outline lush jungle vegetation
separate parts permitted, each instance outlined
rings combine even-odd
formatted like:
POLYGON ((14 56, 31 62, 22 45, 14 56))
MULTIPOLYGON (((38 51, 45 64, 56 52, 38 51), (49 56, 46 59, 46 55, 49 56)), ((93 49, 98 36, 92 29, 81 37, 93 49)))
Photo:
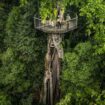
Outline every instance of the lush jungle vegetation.
MULTIPOLYGON (((0 105, 44 105, 39 102, 40 92, 43 86, 44 64, 44 57, 46 52, 47 42, 47 35, 42 32, 34 30, 34 23, 33 18, 35 14, 40 13, 43 19, 48 15, 51 17, 55 17, 52 14, 52 7, 53 11, 53 14, 56 14, 56 10, 57 9, 53 8, 56 4, 56 0, 0 0, 0 105)), ((65 34, 63 42, 64 52, 65 52, 64 56, 61 77, 60 75, 61 81, 60 85, 61 91, 61 100, 56 105, 105 105, 105 0, 58 0, 60 6, 62 6, 65 11, 68 10, 72 11, 78 15, 78 28, 75 30, 65 34)))

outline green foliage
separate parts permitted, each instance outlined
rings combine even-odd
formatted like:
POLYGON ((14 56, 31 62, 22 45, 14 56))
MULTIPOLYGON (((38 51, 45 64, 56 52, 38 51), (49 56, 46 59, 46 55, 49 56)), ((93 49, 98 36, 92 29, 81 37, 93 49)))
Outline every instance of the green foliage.
POLYGON ((4 13, 8 11, 5 10, 5 6, 2 2, 0 5, 0 52, 4 49, 3 44, 4 46, 3 39, 4 41, 5 31, 5 27, 7 15, 4 13))
MULTIPOLYGON (((101 74, 102 73, 97 70, 101 69, 99 67, 100 57, 95 56, 94 54, 94 50, 91 43, 90 42, 86 42, 84 43, 80 43, 70 52, 65 53, 64 67, 62 77, 62 85, 61 83, 62 94, 65 94, 65 98, 62 99, 58 105, 68 105, 70 104, 67 103, 72 103, 69 105, 86 105, 92 105, 94 104, 99 105, 103 105, 103 104, 105 101, 103 97, 105 96, 103 95, 104 89, 102 92, 100 89, 100 78, 97 77, 97 73, 97 72, 101 74), (69 92, 70 96, 68 96, 67 92, 68 94, 69 92), (67 100, 66 97, 70 97, 67 100), (97 78, 97 81, 96 79, 97 78)), ((101 79, 102 81, 102 76, 101 79)))
POLYGON ((87 6, 85 6, 80 9, 81 13, 80 14, 81 16, 85 16, 88 24, 86 30, 87 34, 89 35, 94 34, 94 37, 96 41, 97 45, 95 45, 96 53, 97 54, 101 54, 105 53, 105 23, 104 25, 105 21, 105 11, 104 13, 105 9, 105 2, 102 0, 96 0, 94 3, 94 0, 88 0, 88 3, 85 5, 87 6))
POLYGON ((66 12, 67 10, 74 11, 78 14, 79 18, 78 25, 78 29, 67 34, 64 38, 64 44, 65 54, 64 58, 63 69, 61 77, 61 95, 62 99, 60 101, 57 105, 104 105, 105 103, 105 60, 104 62, 105 56, 105 1, 103 0, 62 0, 62 2, 54 0, 39 0, 31 0, 33 1, 25 0, 3 0, 0 3, 0 105, 39 105, 39 99, 40 89, 43 83, 44 65, 44 57, 46 49, 46 36, 41 32, 35 32, 33 21, 33 16, 39 12, 43 21, 48 17, 53 20, 57 17, 56 3, 58 3, 66 12), (37 2, 39 2, 39 8, 38 8, 37 2))
POLYGON ((20 5, 23 6, 27 4, 29 2, 26 0, 20 0, 20 5))
MULTIPOLYGON (((43 64, 44 56, 46 45, 46 40, 43 40, 44 36, 40 36, 40 34, 37 35, 34 30, 33 19, 34 13, 35 15, 36 10, 34 6, 34 2, 32 0, 32 2, 19 6, 14 6, 8 16, 5 27, 6 35, 4 39, 5 49, 2 54, 1 52, 0 55, 0 83, 1 91, 3 91, 12 99, 8 99, 11 103, 13 105, 31 105, 35 103, 37 104, 38 103, 39 95, 37 95, 41 93, 35 94, 40 90, 43 80, 42 82, 43 70, 43 64), (41 56, 43 59, 40 59, 41 56), (36 98, 33 97, 38 97, 38 99, 36 98), (37 102, 37 103, 35 102, 36 100, 37 102), (45 45, 45 49, 44 47, 45 45)), ((8 105, 10 104, 5 104, 8 105)))
MULTIPOLYGON (((42 0, 40 4, 42 6, 39 7, 40 11, 41 19, 42 17, 43 21, 48 17, 51 19, 54 19, 56 17, 56 13, 54 16, 54 11, 53 11, 55 7, 54 6, 52 2, 53 1, 47 0, 42 0)), ((56 2, 56 1, 55 0, 55 2, 56 2)))
POLYGON ((29 98, 23 99, 21 100, 20 105, 32 105, 33 98, 32 100, 33 95, 31 94, 27 97, 29 98))
POLYGON ((105 97, 104 91, 101 93, 97 93, 99 92, 92 90, 94 89, 89 88, 85 88, 85 89, 81 91, 77 90, 79 91, 75 91, 75 93, 71 93, 73 92, 66 94, 68 95, 64 95, 66 96, 60 101, 61 102, 56 104, 59 105, 75 105, 73 104, 78 105, 85 105, 83 104, 88 105, 95 105, 93 104, 98 105, 104 105, 105 103, 105 101, 104 97, 105 97))
POLYGON ((60 101, 61 102, 56 104, 58 105, 71 105, 71 93, 69 93, 60 101))
POLYGON ((52 20, 56 19, 57 15, 57 8, 56 8, 58 4, 62 9, 65 9, 63 10, 64 12, 68 2, 68 0, 62 1, 62 2, 54 0, 53 0, 53 4, 51 0, 42 0, 40 4, 41 5, 40 8, 40 13, 41 17, 43 20, 43 21, 48 17, 52 20))
POLYGON ((73 34, 71 33, 69 37, 69 41, 67 38, 65 42, 67 43, 66 48, 70 48, 68 50, 66 49, 64 50, 68 52, 65 53, 64 67, 62 77, 61 75, 62 81, 61 88, 63 96, 62 99, 59 104, 65 103, 65 105, 69 105, 66 103, 71 103, 71 105, 103 105, 105 104, 105 100, 104 95, 105 87, 104 80, 105 82, 104 75, 105 74, 104 69, 105 65, 103 64, 105 63, 104 60, 105 56, 104 55, 104 47, 105 41, 104 43, 105 29, 105 6, 105 2, 102 0, 96 0, 94 3, 94 0, 88 0, 85 2, 81 1, 81 4, 79 0, 77 3, 77 4, 72 2, 72 4, 76 6, 79 10, 79 16, 80 20, 79 21, 79 25, 83 24, 82 30, 77 34, 80 36, 74 35, 78 33, 73 32, 75 33, 73 34), (69 96, 70 100, 65 100, 64 96, 65 97, 69 97, 67 93, 72 94, 69 96), (82 43, 80 42, 85 40, 83 39, 91 41, 82 43), (81 5, 77 5, 78 3, 81 5))
POLYGON ((91 80, 89 80, 92 74, 92 71, 93 73, 95 69, 96 71, 98 59, 92 55, 92 47, 90 43, 88 42, 84 42, 86 43, 79 43, 75 48, 73 52, 70 52, 65 54, 65 63, 66 61, 65 65, 62 79, 65 81, 70 81, 67 83, 71 82, 69 83, 74 84, 77 86, 83 86, 87 85, 93 81, 91 80))
POLYGON ((2 92, 0 92, 0 105, 12 105, 7 95, 2 92))

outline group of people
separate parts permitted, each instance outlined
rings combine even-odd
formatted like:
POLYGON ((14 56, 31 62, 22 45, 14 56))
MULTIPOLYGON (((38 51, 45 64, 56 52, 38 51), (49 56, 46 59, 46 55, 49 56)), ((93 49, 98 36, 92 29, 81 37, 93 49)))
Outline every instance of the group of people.
MULTIPOLYGON (((55 28, 61 29, 62 25, 64 22, 64 11, 61 9, 60 8, 57 12, 57 17, 55 21, 53 19, 53 21, 49 19, 46 20, 46 24, 47 24, 52 27, 57 27, 55 28)), ((66 18, 67 24, 67 28, 69 28, 69 24, 70 26, 69 21, 71 18, 69 14, 67 14, 66 18)))
POLYGON ((62 9, 60 9, 58 10, 57 19, 57 27, 60 28, 61 28, 62 23, 64 20, 64 13, 62 9))
POLYGON ((62 23, 64 20, 64 11, 63 13, 62 9, 59 9, 57 12, 57 19, 54 21, 51 20, 47 18, 46 20, 46 24, 50 25, 52 27, 57 26, 55 27, 61 28, 62 23))

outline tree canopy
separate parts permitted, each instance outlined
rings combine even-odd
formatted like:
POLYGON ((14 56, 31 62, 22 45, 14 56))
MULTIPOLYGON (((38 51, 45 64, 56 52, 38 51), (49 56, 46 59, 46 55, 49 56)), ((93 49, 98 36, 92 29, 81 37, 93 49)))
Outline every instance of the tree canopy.
POLYGON ((48 16, 53 19, 55 19, 57 12, 56 7, 58 3, 65 11, 69 10, 72 11, 78 15, 78 28, 75 30, 65 34, 63 42, 64 52, 65 52, 62 66, 61 81, 60 85, 61 91, 61 100, 56 105, 104 105, 105 103, 105 69, 104 71, 105 65, 105 0, 84 0, 86 1, 80 0, 30 0, 1 0, 0 3, 0 105, 43 105, 39 100, 41 88, 43 87, 44 63, 44 58, 47 48, 47 37, 46 33, 41 32, 34 29, 34 18, 33 20, 34 15, 39 13, 44 20, 48 16))

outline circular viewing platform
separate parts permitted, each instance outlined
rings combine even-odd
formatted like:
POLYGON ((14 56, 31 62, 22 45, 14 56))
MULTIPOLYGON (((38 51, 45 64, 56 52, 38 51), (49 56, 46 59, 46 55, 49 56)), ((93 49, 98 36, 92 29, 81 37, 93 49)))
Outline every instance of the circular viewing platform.
POLYGON ((66 18, 59 23, 57 20, 51 21, 52 20, 48 20, 46 19, 44 23, 43 21, 41 18, 37 18, 35 15, 34 19, 34 23, 35 29, 40 30, 46 33, 61 34, 67 33, 68 32, 77 28, 78 18, 76 14, 74 18, 73 16, 72 19, 69 15, 68 18, 66 15, 66 18))

